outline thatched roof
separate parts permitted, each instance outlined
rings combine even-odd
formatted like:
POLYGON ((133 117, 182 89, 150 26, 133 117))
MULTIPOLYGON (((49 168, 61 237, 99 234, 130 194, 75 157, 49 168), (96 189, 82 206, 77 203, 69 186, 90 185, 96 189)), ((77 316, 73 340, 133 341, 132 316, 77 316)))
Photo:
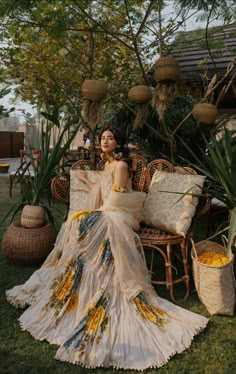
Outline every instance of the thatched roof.
POLYGON ((179 32, 176 37, 175 41, 172 46, 170 53, 180 64, 181 78, 182 81, 190 81, 194 82, 201 81, 202 74, 207 70, 210 78, 217 70, 219 76, 222 76, 228 65, 236 56, 236 23, 228 26, 215 27, 208 30, 208 40, 210 51, 208 50, 205 35, 205 29, 186 32, 179 32))

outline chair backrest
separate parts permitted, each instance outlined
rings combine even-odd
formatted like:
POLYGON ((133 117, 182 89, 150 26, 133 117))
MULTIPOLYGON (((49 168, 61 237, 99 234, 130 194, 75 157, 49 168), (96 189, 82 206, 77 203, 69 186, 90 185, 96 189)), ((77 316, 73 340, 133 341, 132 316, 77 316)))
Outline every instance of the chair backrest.
POLYGON ((81 161, 85 160, 89 160, 89 151, 87 148, 83 147, 78 147, 78 150, 69 150, 64 154, 63 159, 63 164, 68 164, 68 167, 71 167, 76 161, 81 160, 81 161))
POLYGON ((79 170, 77 169, 86 170, 94 170, 94 165, 91 161, 87 160, 80 160, 76 162, 71 166, 71 170, 79 170))
POLYGON ((70 183, 68 178, 65 174, 64 176, 62 175, 60 176, 58 175, 52 179, 51 186, 52 196, 61 202, 67 205, 69 205, 69 187, 70 183))
POLYGON ((183 174, 191 174, 195 175, 198 173, 195 170, 190 167, 181 167, 177 166, 175 167, 174 168, 174 172, 180 173, 183 174))
POLYGON ((140 155, 134 155, 130 157, 132 161, 132 188, 136 191, 143 191, 144 189, 146 177, 147 162, 145 158, 144 158, 140 155))
MULTIPOLYGON (((145 181, 146 173, 147 162, 142 156, 138 155, 135 155, 130 157, 132 162, 131 166, 132 176, 132 186, 134 190, 139 191, 143 191, 145 181)), ((72 165, 71 169, 74 170, 80 169, 85 170, 93 170, 95 169, 93 163, 89 161, 85 160, 80 160, 78 161, 72 165)), ((98 164, 96 169, 99 170, 103 170, 105 166, 105 161, 101 160, 98 164)))
POLYGON ((30 152, 26 150, 20 150, 20 166, 21 166, 27 162, 27 163, 31 161, 31 153, 36 167, 37 169, 40 163, 40 160, 41 154, 40 150, 31 150, 30 152))
POLYGON ((148 192, 151 182, 151 180, 156 170, 158 170, 168 172, 174 172, 174 170, 173 166, 169 161, 162 159, 157 159, 150 162, 147 167, 146 174, 145 182, 144 187, 144 191, 147 192, 148 192))

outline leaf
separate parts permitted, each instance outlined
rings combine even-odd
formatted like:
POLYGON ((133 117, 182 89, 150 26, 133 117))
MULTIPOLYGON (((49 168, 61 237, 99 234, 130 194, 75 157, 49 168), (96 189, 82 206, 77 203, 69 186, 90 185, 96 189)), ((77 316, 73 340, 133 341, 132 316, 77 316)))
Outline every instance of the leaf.
POLYGON ((231 168, 231 176, 232 180, 233 188, 236 194, 236 149, 233 154, 231 168))
POLYGON ((231 253, 231 248, 234 238, 236 234, 236 207, 232 209, 231 214, 230 222, 229 227, 228 239, 227 250, 227 256, 229 257, 231 253))
POLYGON ((41 113, 46 119, 50 121, 58 127, 60 127, 60 122, 57 116, 53 115, 50 114, 45 112, 41 112, 41 113))

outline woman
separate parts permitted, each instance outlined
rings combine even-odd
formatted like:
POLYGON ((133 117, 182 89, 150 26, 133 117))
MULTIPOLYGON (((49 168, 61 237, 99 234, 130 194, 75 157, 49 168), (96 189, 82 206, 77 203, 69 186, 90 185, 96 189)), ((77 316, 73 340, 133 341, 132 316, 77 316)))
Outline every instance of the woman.
POLYGON ((78 177, 91 188, 88 211, 84 211, 71 213, 58 238, 55 247, 41 268, 23 285, 15 287, 7 292, 7 299, 16 306, 30 306, 19 319, 22 328, 29 331, 35 338, 41 340, 45 339, 60 346, 56 355, 56 359, 80 364, 87 367, 110 367, 143 370, 150 367, 159 367, 166 363, 173 354, 181 352, 190 346, 193 336, 206 327, 207 319, 203 317, 183 309, 157 296, 151 284, 139 238, 134 230, 138 229, 141 218, 140 211, 145 197, 144 193, 131 191, 128 159, 123 137, 117 129, 108 128, 102 132, 99 138, 103 156, 107 159, 101 184, 93 186, 86 177, 86 173, 81 171, 78 177))

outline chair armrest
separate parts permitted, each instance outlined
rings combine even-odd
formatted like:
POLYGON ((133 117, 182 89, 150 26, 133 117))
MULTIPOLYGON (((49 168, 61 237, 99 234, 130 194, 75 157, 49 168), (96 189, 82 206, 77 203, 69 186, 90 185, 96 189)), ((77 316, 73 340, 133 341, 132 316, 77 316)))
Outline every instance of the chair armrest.
POLYGON ((197 219, 202 216, 206 214, 209 210, 211 205, 211 201, 209 197, 201 197, 197 206, 194 218, 197 219))
POLYGON ((51 182, 51 191, 54 198, 59 201, 68 206, 69 206, 69 177, 68 177, 65 175, 58 175, 53 178, 51 182))

